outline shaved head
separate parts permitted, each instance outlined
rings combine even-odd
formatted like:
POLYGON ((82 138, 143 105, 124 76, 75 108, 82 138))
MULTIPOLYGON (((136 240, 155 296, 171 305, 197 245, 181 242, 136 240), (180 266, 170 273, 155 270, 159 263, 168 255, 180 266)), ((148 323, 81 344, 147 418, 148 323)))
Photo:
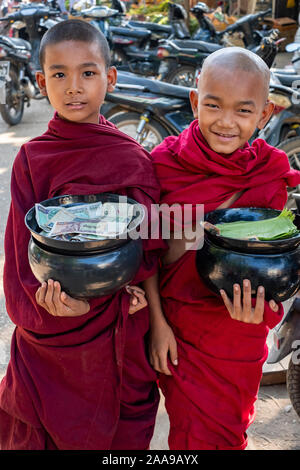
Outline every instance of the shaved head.
POLYGON ((246 72, 255 76, 257 80, 257 86, 262 87, 265 100, 268 98, 270 77, 270 70, 264 61, 256 54, 246 49, 238 47, 230 47, 226 48, 223 48, 211 54, 204 60, 198 84, 198 86, 201 86, 201 82, 207 72, 221 73, 220 70, 221 69, 234 73, 238 73, 240 71, 246 72))

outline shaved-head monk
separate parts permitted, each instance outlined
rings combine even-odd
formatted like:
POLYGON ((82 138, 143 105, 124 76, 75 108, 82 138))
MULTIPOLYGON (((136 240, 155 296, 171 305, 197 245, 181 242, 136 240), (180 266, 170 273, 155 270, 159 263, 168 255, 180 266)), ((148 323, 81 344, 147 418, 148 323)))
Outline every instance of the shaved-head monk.
MULTIPOLYGON (((245 279, 242 286, 234 283, 232 301, 222 290, 219 295, 212 294, 198 276, 195 262, 196 250, 186 250, 186 240, 173 235, 168 242, 169 248, 162 260, 159 282, 156 275, 144 282, 151 315, 151 362, 160 375, 160 383, 170 421, 169 445, 171 450, 245 449, 247 445, 246 431, 254 417, 254 406, 262 374, 262 367, 267 355, 266 338, 269 330, 279 322, 283 313, 282 305, 265 301, 263 285, 252 298, 250 281, 245 279)), ((282 210, 287 200, 287 186, 295 186, 300 183, 300 172, 291 169, 286 154, 258 138, 250 146, 248 142, 256 128, 262 129, 272 115, 273 105, 268 101, 269 71, 264 62, 255 54, 240 48, 226 48, 212 54, 205 60, 198 83, 198 90, 191 90, 190 99, 195 119, 179 137, 168 137, 152 153, 157 175, 161 185, 161 204, 204 204, 204 212, 231 207, 265 207, 282 210)))
POLYGON ((42 94, 48 97, 56 112, 45 133, 22 146, 14 162, 11 183, 11 204, 5 236, 4 284, 7 312, 16 326, 12 337, 11 356, 6 375, 0 385, 0 450, 31 450, 58 449, 77 450, 148 449, 153 432, 159 397, 155 373, 147 359, 145 340, 149 324, 148 311, 143 289, 139 285, 157 270, 159 250, 163 247, 161 240, 143 240, 144 259, 131 287, 120 289, 117 293, 89 300, 77 300, 69 297, 55 280, 49 280, 40 286, 30 270, 27 253, 30 234, 24 223, 25 213, 37 203, 63 194, 96 194, 108 192, 130 197, 147 207, 158 202, 160 190, 150 155, 136 142, 122 133, 98 113, 107 91, 113 91, 116 80, 116 69, 110 66, 110 52, 104 36, 90 24, 79 20, 68 20, 57 24, 43 37, 40 53, 41 72, 37 73, 37 80, 42 94))

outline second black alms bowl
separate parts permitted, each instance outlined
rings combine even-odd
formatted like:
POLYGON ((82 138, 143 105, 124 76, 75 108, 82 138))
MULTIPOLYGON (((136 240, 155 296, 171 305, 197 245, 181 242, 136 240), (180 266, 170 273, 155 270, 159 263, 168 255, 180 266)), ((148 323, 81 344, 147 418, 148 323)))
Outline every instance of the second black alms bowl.
MULTIPOLYGON (((224 289, 229 297, 233 296, 233 284, 238 283, 242 287, 243 279, 249 279, 252 287, 252 296, 256 295, 258 286, 264 285, 266 300, 273 299, 277 302, 281 302, 291 297, 300 289, 300 233, 286 239, 267 241, 261 241, 243 240, 224 237, 204 230, 204 240, 203 247, 196 252, 196 265, 199 275, 208 288, 219 295, 220 289, 224 289)), ((281 211, 262 208, 236 208, 232 209, 221 209, 206 214, 205 220, 215 225, 221 223, 239 221, 250 221, 266 219, 278 216, 281 211)), ((300 230, 300 216, 296 214, 294 223, 300 230)))

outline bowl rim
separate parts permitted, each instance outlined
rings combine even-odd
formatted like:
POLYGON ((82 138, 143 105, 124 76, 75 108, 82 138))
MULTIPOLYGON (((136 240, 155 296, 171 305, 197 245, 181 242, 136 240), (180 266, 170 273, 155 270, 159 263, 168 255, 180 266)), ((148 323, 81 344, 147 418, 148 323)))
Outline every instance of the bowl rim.
POLYGON ((50 202, 58 206, 71 206, 71 202, 63 204, 55 204, 55 201, 74 198, 95 198, 94 202, 101 199, 101 197, 106 198, 104 197, 112 198, 112 202, 116 202, 121 197, 126 197, 126 202, 138 206, 141 213, 137 218, 129 223, 129 227, 134 222, 135 222, 126 233, 126 237, 122 236, 112 237, 108 237, 102 240, 78 241, 76 243, 63 240, 59 240, 44 236, 40 232, 35 230, 29 225, 28 220, 29 216, 32 214, 35 221, 35 205, 26 212, 24 219, 25 224, 31 234, 31 236, 45 247, 47 246, 68 251, 91 251, 100 250, 102 246, 104 250, 108 250, 112 248, 116 248, 121 245, 131 240, 130 234, 139 226, 140 226, 145 218, 145 211, 143 205, 132 198, 114 193, 104 192, 103 193, 85 194, 65 194, 46 199, 38 203, 43 205, 47 202, 46 206, 51 205, 50 202))
MULTIPOLYGON (((209 238, 215 240, 224 241, 227 245, 232 245, 237 242, 237 243, 242 244, 243 242, 251 249, 264 249, 268 245, 274 248, 280 248, 287 245, 289 239, 292 246, 294 241, 300 243, 300 232, 297 234, 291 237, 274 240, 245 240, 236 238, 226 237, 216 234, 212 234, 208 229, 204 227, 204 231, 209 238)), ((222 213, 229 211, 237 211, 245 209, 250 210, 263 210, 267 212, 270 211, 270 217, 267 218, 272 218, 271 212, 279 215, 282 211, 277 209, 260 207, 236 207, 232 208, 216 209, 217 210, 207 212, 204 217, 204 220, 207 220, 211 214, 222 213)), ((296 213, 295 215, 300 217, 300 214, 296 213)))

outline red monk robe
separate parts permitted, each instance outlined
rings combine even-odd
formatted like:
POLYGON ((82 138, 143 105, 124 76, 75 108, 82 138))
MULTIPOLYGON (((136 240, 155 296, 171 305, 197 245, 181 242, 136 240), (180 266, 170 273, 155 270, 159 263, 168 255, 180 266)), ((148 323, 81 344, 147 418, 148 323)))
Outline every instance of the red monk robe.
MULTIPOLYGON (((159 187, 150 156, 132 139, 126 136, 100 116, 100 125, 71 123, 54 116, 46 133, 24 145, 17 156, 13 168, 11 186, 12 199, 5 237, 5 252, 4 287, 8 314, 16 326, 12 340, 10 363, 0 388, 0 448, 5 449, 146 449, 152 436, 159 397, 156 382, 156 374, 148 363, 144 341, 148 328, 148 309, 143 309, 128 317, 129 295, 124 288, 115 295, 92 299, 89 313, 78 317, 54 317, 36 304, 35 294, 39 284, 31 272, 28 261, 27 250, 30 234, 24 223, 24 215, 37 202, 63 194, 91 194, 107 192, 127 195, 149 208, 150 204, 159 202, 159 187)), ((162 244, 159 240, 144 242, 144 261, 133 283, 138 284, 156 271, 158 252, 162 244)))
MULTIPOLYGON (((211 293, 200 280, 195 267, 195 251, 188 251, 176 261, 162 267, 160 275, 160 291, 164 313, 175 334, 178 351, 178 366, 168 364, 173 376, 160 375, 160 385, 166 399, 166 407, 170 417, 170 430, 169 441, 170 449, 244 449, 247 444, 246 430, 254 418, 254 406, 262 373, 262 366, 267 356, 266 338, 269 330, 279 322, 283 313, 282 305, 275 314, 265 302, 264 322, 258 325, 244 323, 231 318, 220 297, 211 293)), ((196 120, 178 137, 169 137, 152 152, 157 174, 162 188, 161 203, 204 204, 205 212, 214 210, 240 190, 244 191, 231 207, 268 207, 282 210, 287 200, 286 185, 293 186, 300 183, 300 172, 290 170, 288 159, 283 152, 275 149, 259 139, 230 155, 219 155, 210 149, 201 134, 196 120)))

